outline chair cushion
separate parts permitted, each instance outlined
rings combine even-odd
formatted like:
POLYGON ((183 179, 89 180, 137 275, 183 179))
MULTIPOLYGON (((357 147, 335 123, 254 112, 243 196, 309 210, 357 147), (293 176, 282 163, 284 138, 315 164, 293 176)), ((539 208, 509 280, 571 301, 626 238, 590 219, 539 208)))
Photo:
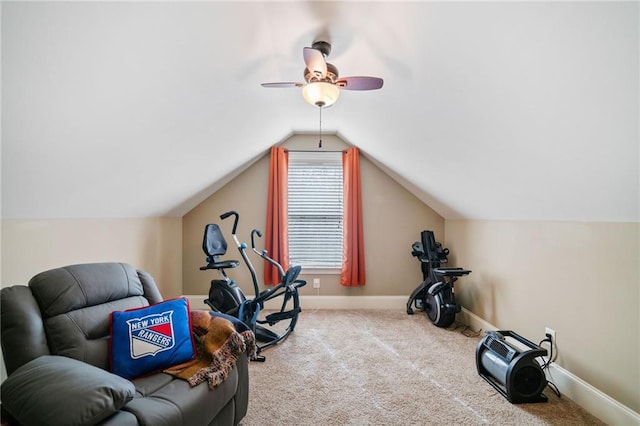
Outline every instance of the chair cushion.
POLYGON ((189 301, 185 298, 177 298, 146 307, 123 311, 115 311, 111 313, 111 372, 126 378, 134 378, 158 370, 193 359, 195 355, 195 344, 191 331, 191 323, 189 311, 189 301))
POLYGON ((20 424, 27 425, 51 424, 52 420, 61 425, 94 425, 112 415, 135 397, 135 387, 132 382, 86 363, 70 358, 52 355, 43 355, 21 366, 1 384, 2 405, 20 424))

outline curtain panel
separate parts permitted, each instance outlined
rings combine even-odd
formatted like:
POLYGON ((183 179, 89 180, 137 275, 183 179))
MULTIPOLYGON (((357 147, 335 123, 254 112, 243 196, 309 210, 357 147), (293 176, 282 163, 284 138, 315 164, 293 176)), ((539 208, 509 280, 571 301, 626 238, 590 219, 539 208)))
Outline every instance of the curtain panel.
MULTIPOLYGON (((288 230, 288 198, 287 194, 288 166, 288 151, 284 148, 272 146, 270 154, 270 165, 268 185, 267 212, 267 219, 265 235, 265 247, 269 256, 281 264, 285 271, 289 269, 288 230)), ((281 277, 276 267, 265 261, 264 266, 264 284, 269 285, 274 285, 281 282, 281 277)))
POLYGON ((343 177, 344 181, 343 194, 344 199, 343 224, 343 260, 340 283, 344 286, 361 286, 365 284, 364 238, 363 231, 363 223, 359 150, 355 148, 349 148, 344 151, 343 160, 343 177))

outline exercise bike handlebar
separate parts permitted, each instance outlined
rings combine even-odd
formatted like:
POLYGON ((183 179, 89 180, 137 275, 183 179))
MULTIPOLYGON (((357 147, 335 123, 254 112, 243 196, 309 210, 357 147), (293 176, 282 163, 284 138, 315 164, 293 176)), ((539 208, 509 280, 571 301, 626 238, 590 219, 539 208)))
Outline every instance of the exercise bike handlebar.
MULTIPOLYGON (((232 230, 232 237, 240 253, 242 258, 249 270, 251 275, 256 296, 260 294, 258 279, 255 269, 246 253, 247 244, 239 242, 236 232, 239 220, 239 214, 237 211, 231 210, 220 215, 221 220, 224 220, 231 216, 234 216, 234 222, 232 230)), ((255 234, 262 238, 262 234, 258 229, 253 229, 251 233, 251 241, 252 249, 255 253, 278 269, 280 276, 283 281, 281 283, 285 281, 286 272, 279 263, 267 255, 267 250, 258 251, 255 246, 255 234)), ((295 274, 295 278, 291 281, 295 281, 296 287, 301 287, 307 283, 303 280, 296 280, 298 274, 295 274)), ((282 284, 275 287, 278 288, 282 287, 282 284)), ((272 292, 266 292, 270 296, 272 292)), ((270 297, 266 297, 265 301, 270 297)))
POLYGON ((259 285, 257 275, 255 269, 246 253, 247 244, 241 243, 238 238, 236 233, 239 220, 239 214, 236 210, 232 210, 219 215, 222 220, 234 215, 234 221, 232 229, 232 237, 241 256, 245 264, 250 272, 254 288, 254 291, 256 295, 260 293, 259 285))
POLYGON ((224 213, 220 216, 221 220, 223 220, 233 215, 234 217, 234 222, 232 230, 232 234, 235 235, 236 233, 237 227, 239 220, 239 214, 235 211, 232 210, 224 213))
POLYGON ((254 236, 262 237, 262 233, 257 229, 253 229, 251 233, 251 240, 252 250, 259 256, 277 268, 282 279, 285 275, 285 272, 282 266, 276 261, 268 256, 266 248, 259 252, 256 248, 254 236))
POLYGON ((262 236, 262 232, 257 229, 253 229, 251 233, 251 242, 252 248, 254 251, 256 250, 255 245, 254 235, 256 235, 261 238, 262 236))

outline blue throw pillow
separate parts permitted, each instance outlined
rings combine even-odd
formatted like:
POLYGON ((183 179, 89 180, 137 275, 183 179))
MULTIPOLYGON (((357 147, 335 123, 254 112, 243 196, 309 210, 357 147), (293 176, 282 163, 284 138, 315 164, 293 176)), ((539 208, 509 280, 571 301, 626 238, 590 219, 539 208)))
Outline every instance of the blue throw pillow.
POLYGON ((115 311, 111 313, 111 371, 120 376, 129 379, 191 360, 195 357, 195 343, 192 336, 189 308, 189 301, 185 298, 177 298, 146 307, 123 311, 115 311))

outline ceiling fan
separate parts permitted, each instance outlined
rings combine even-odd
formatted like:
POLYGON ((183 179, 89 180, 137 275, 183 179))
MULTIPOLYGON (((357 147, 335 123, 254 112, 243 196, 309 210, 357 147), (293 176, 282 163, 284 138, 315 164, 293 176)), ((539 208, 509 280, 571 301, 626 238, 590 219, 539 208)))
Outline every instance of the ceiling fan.
POLYGON ((338 69, 332 64, 325 61, 331 50, 331 44, 325 41, 316 41, 309 47, 303 48, 303 57, 306 67, 304 71, 304 78, 307 83, 293 82, 262 83, 263 87, 271 88, 298 87, 303 87, 303 96, 307 102, 320 108, 332 105, 339 98, 340 90, 373 90, 380 89, 383 85, 383 79, 375 77, 361 76, 339 77, 338 69))

